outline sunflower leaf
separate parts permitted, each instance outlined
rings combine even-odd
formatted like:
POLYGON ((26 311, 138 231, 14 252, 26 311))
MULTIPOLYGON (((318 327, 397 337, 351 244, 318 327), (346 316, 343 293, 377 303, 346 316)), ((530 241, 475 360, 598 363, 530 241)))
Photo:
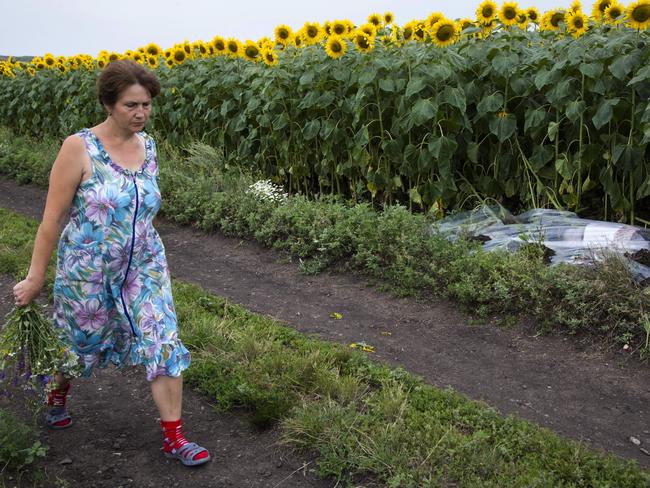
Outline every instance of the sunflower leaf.
POLYGON ((424 78, 418 77, 413 77, 408 83, 406 88, 405 97, 409 97, 422 91, 426 86, 426 82, 424 78))
POLYGON ((430 99, 419 99, 415 104, 409 116, 413 119, 414 125, 421 125, 427 122, 434 117, 437 110, 437 107, 432 103, 430 99))
POLYGON ((606 99, 602 101, 595 115, 593 116, 592 121, 597 130, 599 129, 609 122, 611 120, 613 113, 613 107, 619 103, 620 98, 616 98, 612 99, 606 99))
POLYGON ((489 112, 495 112, 503 107, 504 100, 503 95, 499 92, 487 96, 482 99, 477 105, 477 110, 480 115, 483 115, 489 112))

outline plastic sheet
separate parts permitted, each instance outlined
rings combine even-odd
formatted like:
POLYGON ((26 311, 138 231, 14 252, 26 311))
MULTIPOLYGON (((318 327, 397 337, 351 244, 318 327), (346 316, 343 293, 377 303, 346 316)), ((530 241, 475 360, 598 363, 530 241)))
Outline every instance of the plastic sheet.
POLYGON ((481 241, 485 250, 503 249, 514 252, 526 244, 537 243, 546 247, 550 265, 561 263, 578 264, 590 264, 612 254, 620 255, 628 265, 635 280, 646 284, 650 283, 650 229, 622 224, 580 218, 574 212, 545 209, 534 209, 515 216, 502 207, 482 206, 475 210, 454 215, 433 224, 431 228, 432 232, 444 234, 452 241, 462 237, 481 241))

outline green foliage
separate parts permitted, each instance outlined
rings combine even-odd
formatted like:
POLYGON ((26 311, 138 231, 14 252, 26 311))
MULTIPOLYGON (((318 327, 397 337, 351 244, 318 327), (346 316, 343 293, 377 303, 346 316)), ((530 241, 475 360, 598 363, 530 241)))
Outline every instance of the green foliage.
POLYGON ((44 457, 47 449, 42 445, 38 439, 38 434, 36 430, 25 424, 19 419, 6 410, 0 408, 0 475, 4 472, 8 472, 21 473, 29 468, 33 469, 33 466, 37 459, 44 457))
MULTIPOLYGON (((280 65, 271 69, 263 65, 221 57, 186 62, 178 68, 157 70, 163 87, 152 122, 156 132, 177 146, 196 139, 222 149, 224 161, 247 172, 275 180, 293 193, 333 194, 358 201, 398 203, 417 209, 454 209, 491 197, 508 202, 508 207, 568 207, 605 219, 649 220, 650 167, 648 163, 650 48, 647 32, 597 27, 578 39, 544 32, 502 31, 481 42, 468 38, 442 50, 431 44, 409 43, 399 48, 379 45, 369 55, 351 51, 339 60, 329 60, 320 46, 285 51, 280 65)), ((62 137, 103 118, 92 89, 97 72, 75 71, 64 76, 52 71, 0 80, 0 118, 17 133, 62 137)))

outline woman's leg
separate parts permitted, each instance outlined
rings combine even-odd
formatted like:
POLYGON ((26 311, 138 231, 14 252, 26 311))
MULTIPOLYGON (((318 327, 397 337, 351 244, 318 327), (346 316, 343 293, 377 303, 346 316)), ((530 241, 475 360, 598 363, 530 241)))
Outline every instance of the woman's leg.
POLYGON ((71 385, 70 380, 61 374, 54 375, 52 388, 48 391, 47 398, 47 402, 48 406, 45 418, 47 424, 50 428, 57 429, 63 429, 72 426, 72 419, 66 410, 67 395, 71 385))
POLYGON ((177 377, 159 376, 151 382, 152 395, 160 413, 161 425, 163 432, 163 451, 170 457, 176 457, 185 465, 196 465, 206 463, 210 458, 207 450, 186 440, 182 432, 182 423, 181 419, 182 407, 182 393, 183 383, 182 376, 177 377))
POLYGON ((151 383, 151 390, 154 401, 159 411, 161 421, 174 421, 181 418, 182 410, 182 397, 183 381, 182 376, 175 377, 163 376, 157 376, 151 383))

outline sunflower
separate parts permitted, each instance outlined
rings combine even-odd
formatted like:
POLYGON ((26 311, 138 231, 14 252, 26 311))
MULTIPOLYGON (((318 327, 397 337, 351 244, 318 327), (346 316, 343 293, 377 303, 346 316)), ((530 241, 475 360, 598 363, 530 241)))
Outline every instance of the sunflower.
POLYGON ((48 68, 53 68, 55 67, 57 63, 55 57, 51 54, 47 53, 43 58, 44 65, 48 68))
POLYGON ((568 12, 566 16, 567 29, 575 39, 581 36, 587 31, 588 27, 588 18, 585 14, 580 11, 575 12, 568 12))
POLYGON ((159 57, 150 55, 146 57, 146 62, 149 67, 149 68, 154 69, 158 68, 159 64, 158 58, 159 57))
POLYGON ((529 7, 525 12, 528 19, 528 20, 534 24, 538 24, 540 19, 540 14, 538 9, 534 7, 529 7))
POLYGON ((515 2, 504 2, 500 10, 499 9, 498 17, 502 24, 506 26, 511 26, 517 24, 518 15, 519 13, 518 4, 515 2))
POLYGON ((548 10, 542 17, 540 24, 540 30, 551 30, 556 31, 560 29, 560 23, 565 22, 566 11, 562 10, 548 10))
POLYGON ((166 59, 172 58, 171 57, 173 53, 173 49, 169 48, 165 50, 163 54, 166 59))
POLYGON ((226 42, 224 38, 218 35, 214 37, 213 38, 210 42, 214 49, 215 54, 220 55, 226 54, 226 42))
POLYGON ((646 0, 640 0, 629 5, 627 9, 626 16, 627 24, 634 29, 641 30, 647 29, 650 25, 650 1, 646 0))
POLYGON ((196 47, 199 53, 202 58, 206 58, 209 57, 210 53, 210 49, 209 45, 202 41, 197 41, 196 46, 196 47))
POLYGON ((476 11, 476 16, 479 23, 484 24, 488 24, 496 17, 497 13, 497 7, 496 3, 491 0, 486 0, 480 4, 476 11))
POLYGON ((172 60, 174 64, 180 64, 187 60, 188 56, 186 51, 182 46, 178 46, 173 49, 172 56, 170 59, 172 60))
POLYGON ((402 32, 402 36, 405 42, 412 40, 414 35, 413 22, 408 22, 404 27, 402 32))
POLYGON ((349 37, 350 36, 353 34, 356 29, 355 25, 352 21, 348 20, 345 20, 343 21, 346 27, 346 33, 349 37))
POLYGON ((271 49, 263 49, 262 52, 262 58, 264 62, 267 66, 274 66, 278 64, 279 59, 277 53, 276 53, 271 49))
POLYGON ((98 58, 96 62, 98 68, 102 69, 106 66, 107 62, 107 59, 103 57, 99 58, 98 58))
POLYGON ((150 56, 152 56, 156 58, 161 55, 162 51, 162 50, 157 44, 153 43, 149 43, 145 48, 145 52, 150 56))
POLYGON ((26 70, 27 73, 31 76, 35 76, 36 72, 36 69, 35 71, 34 67, 29 66, 26 70))
POLYGON ((313 22, 306 22, 302 29, 302 34, 301 36, 307 45, 316 44, 320 40, 323 34, 322 30, 319 23, 313 22))
POLYGON ((427 33, 425 28, 425 24, 423 22, 419 21, 414 21, 413 28, 413 37, 418 41, 424 41, 426 38, 427 33))
POLYGON ((468 18, 464 18, 458 21, 462 31, 463 30, 469 28, 474 27, 474 21, 468 18))
POLYGON ((440 12, 433 12, 427 17, 426 22, 427 27, 430 29, 440 20, 444 19, 444 15, 440 12))
POLYGON ((528 18, 525 12, 519 12, 518 16, 517 17, 517 26, 523 30, 526 30, 528 26, 528 18))
POLYGON ((435 44, 439 47, 443 47, 452 44, 458 39, 460 32, 459 24, 449 19, 444 18, 435 23, 431 30, 431 38, 434 44, 435 44))
POLYGON ((337 35, 333 35, 328 38, 325 47, 326 52, 329 57, 334 59, 339 58, 346 53, 347 46, 345 40, 337 35))
MULTIPOLYGON (((139 51, 135 51, 137 52, 134 52, 131 58, 135 61, 139 63, 144 63, 145 61, 146 55, 144 55, 139 51)), ((109 61, 111 61, 114 59, 110 59, 109 57, 109 61)))
POLYGON ((385 25, 388 25, 393 23, 394 21, 394 15, 392 12, 388 11, 383 14, 383 20, 385 25))
POLYGON ((379 27, 381 26, 382 22, 382 17, 377 13, 373 13, 368 16, 367 21, 371 24, 378 28, 379 27))
POLYGON ((274 31, 275 39, 276 43, 281 44, 285 46, 290 43, 293 36, 293 32, 291 28, 285 24, 281 24, 276 27, 274 31))
POLYGON ((247 40, 243 47, 242 53, 244 58, 250 61, 256 62, 260 60, 260 48, 255 42, 251 40, 247 40))
POLYGON ((371 37, 375 37, 377 33, 377 30, 374 24, 370 23, 367 23, 363 25, 357 30, 364 32, 367 36, 371 37))
POLYGON ((226 42, 226 50, 228 54, 229 55, 234 57, 239 56, 242 47, 240 41, 234 38, 229 38, 226 42))
POLYGON ((347 26, 345 22, 340 20, 336 20, 331 23, 331 35, 341 36, 345 36, 347 33, 347 26))
POLYGON ((625 11, 625 7, 614 0, 606 9, 604 15, 604 21, 609 24, 613 25, 617 25, 624 19, 625 11))
POLYGON ((60 62, 57 66, 57 69, 63 74, 67 73, 69 71, 67 66, 65 64, 61 63, 60 62))
MULTIPOLYGON (((292 39, 292 43, 295 47, 299 48, 299 47, 303 46, 303 39, 301 35, 295 34, 292 39)), ((281 46, 284 47, 286 46, 281 46)))
POLYGON ((612 2, 612 0, 598 0, 593 4, 592 13, 592 17, 598 21, 602 21, 604 17, 605 11, 610 5, 612 2))
POLYGON ((262 50, 272 50, 274 47, 274 42, 269 38, 265 36, 257 40, 257 44, 260 48, 262 50))
POLYGON ((332 33, 331 29, 331 25, 330 21, 326 21, 323 25, 323 30, 326 36, 329 37, 332 33))
POLYGON ((174 62, 173 58, 168 58, 165 60, 165 64, 168 68, 172 68, 174 66, 174 62))
POLYGON ((578 0, 574 0, 569 8, 570 13, 571 12, 575 12, 582 11, 581 2, 578 0))
POLYGON ((46 68, 46 66, 45 62, 41 60, 41 61, 36 62, 35 65, 36 69, 41 70, 46 68))
POLYGON ((374 47, 374 36, 369 36, 364 32, 358 29, 353 35, 352 39, 355 45, 359 51, 364 52, 370 52, 374 47))
POLYGON ((193 53, 193 47, 191 43, 187 40, 185 40, 181 45, 187 56, 188 57, 192 57, 193 53))

